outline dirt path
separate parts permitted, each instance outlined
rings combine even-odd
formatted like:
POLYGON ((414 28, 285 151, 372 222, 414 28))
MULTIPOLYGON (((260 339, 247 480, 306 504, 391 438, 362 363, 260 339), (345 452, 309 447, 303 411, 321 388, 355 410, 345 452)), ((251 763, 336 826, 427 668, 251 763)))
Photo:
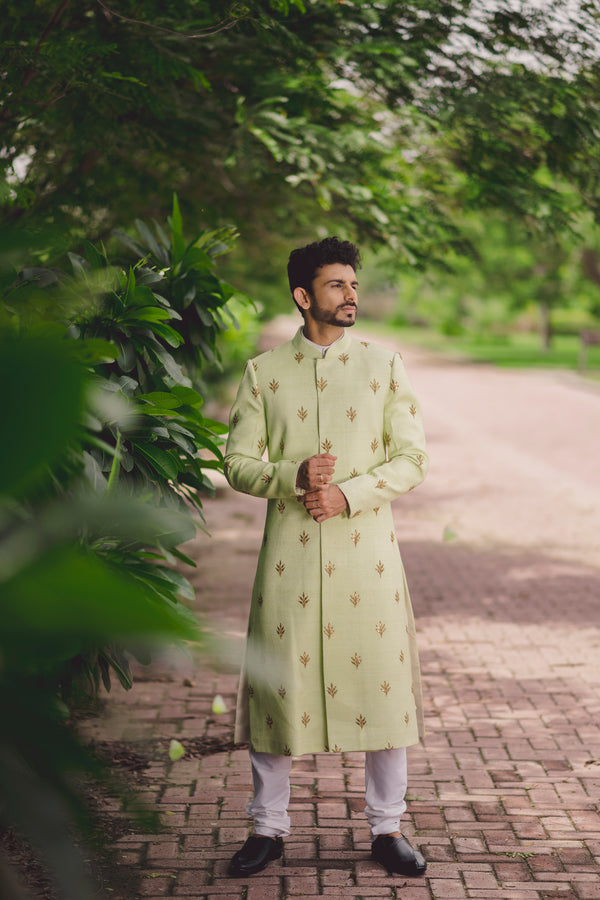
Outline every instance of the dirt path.
MULTIPOLYGON (((396 527, 415 607, 423 670, 428 729, 426 744, 410 749, 410 800, 405 829, 422 848, 430 864, 426 879, 416 883, 388 876, 368 860, 368 830, 362 814, 361 755, 306 757, 294 764, 291 838, 287 838, 284 860, 245 883, 223 877, 227 860, 248 833, 244 809, 251 790, 246 752, 230 748, 232 714, 211 715, 211 701, 218 691, 231 706, 264 512, 263 502, 232 492, 221 478, 216 497, 204 505, 212 537, 200 535, 187 549, 199 562, 194 576, 199 606, 218 645, 219 666, 172 660, 128 695, 114 694, 105 720, 89 727, 95 737, 135 741, 153 756, 146 787, 164 814, 166 833, 160 836, 126 835, 118 845, 129 873, 141 876, 139 885, 121 896, 275 900, 326 895, 421 900, 456 898, 523 900, 600 898, 600 483, 600 393, 563 374, 507 371, 444 360, 413 348, 401 348, 411 379, 425 411, 432 465, 425 485, 395 503, 396 527), (165 749, 171 736, 187 742, 189 755, 175 765, 168 762, 165 749), (191 757, 210 746, 211 754, 191 757)), ((290 335, 289 319, 271 325, 265 340, 277 343, 290 335)))

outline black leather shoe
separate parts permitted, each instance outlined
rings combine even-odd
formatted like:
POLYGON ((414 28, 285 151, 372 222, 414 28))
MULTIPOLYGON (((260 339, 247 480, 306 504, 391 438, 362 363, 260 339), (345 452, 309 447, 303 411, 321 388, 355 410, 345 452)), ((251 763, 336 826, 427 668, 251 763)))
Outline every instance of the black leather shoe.
POLYGON ((391 835, 378 835, 372 845, 372 857, 389 871, 407 876, 420 876, 425 873, 427 866, 426 862, 421 853, 413 848, 406 837, 397 838, 391 835))
POLYGON ((246 841, 241 849, 234 854, 228 868, 228 875, 232 877, 240 877, 254 874, 264 869, 271 860, 280 858, 282 854, 283 844, 281 837, 274 838, 258 835, 251 835, 246 841))

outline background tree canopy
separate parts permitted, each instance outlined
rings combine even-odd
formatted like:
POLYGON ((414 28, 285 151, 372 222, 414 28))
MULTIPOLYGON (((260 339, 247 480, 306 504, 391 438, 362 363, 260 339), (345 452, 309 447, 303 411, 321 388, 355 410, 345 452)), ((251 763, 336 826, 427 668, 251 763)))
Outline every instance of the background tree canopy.
POLYGON ((329 0, 260 0, 226 3, 203 0, 127 0, 113 5, 110 0, 15 0, 4 4, 0 33, 3 50, 0 111, 1 221, 53 226, 66 244, 106 236, 115 225, 127 226, 137 217, 165 216, 173 190, 179 193, 187 220, 213 226, 234 222, 241 230, 248 257, 264 260, 280 240, 340 230, 369 244, 390 244, 398 261, 421 264, 447 249, 468 247, 456 223, 456 210, 500 207, 521 219, 529 229, 554 233, 568 228, 577 208, 584 207, 600 218, 599 13, 594 3, 548 2, 537 6, 465 0, 369 0, 359 3, 329 0), (568 203, 560 185, 570 185, 568 203))

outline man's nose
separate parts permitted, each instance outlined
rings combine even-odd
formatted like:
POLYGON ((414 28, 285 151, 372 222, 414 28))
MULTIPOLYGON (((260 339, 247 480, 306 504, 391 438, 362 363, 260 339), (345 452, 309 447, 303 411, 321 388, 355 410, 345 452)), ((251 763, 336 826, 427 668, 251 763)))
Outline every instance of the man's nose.
POLYGON ((346 300, 351 300, 357 303, 357 290, 353 287, 348 284, 345 288, 345 296, 344 294, 346 300))

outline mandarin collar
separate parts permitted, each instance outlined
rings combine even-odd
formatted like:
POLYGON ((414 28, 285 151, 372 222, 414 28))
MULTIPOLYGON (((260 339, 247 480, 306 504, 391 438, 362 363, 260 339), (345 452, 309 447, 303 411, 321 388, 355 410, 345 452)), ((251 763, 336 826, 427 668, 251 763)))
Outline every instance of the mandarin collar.
MULTIPOLYGON (((324 357, 320 348, 307 341, 302 335, 304 325, 301 325, 293 339, 292 343, 294 350, 300 353, 305 357, 326 360, 328 359, 329 353, 327 352, 324 357)), ((351 338, 348 333, 350 329, 346 328, 340 340, 335 342, 336 351, 344 352, 350 347, 351 338)))

